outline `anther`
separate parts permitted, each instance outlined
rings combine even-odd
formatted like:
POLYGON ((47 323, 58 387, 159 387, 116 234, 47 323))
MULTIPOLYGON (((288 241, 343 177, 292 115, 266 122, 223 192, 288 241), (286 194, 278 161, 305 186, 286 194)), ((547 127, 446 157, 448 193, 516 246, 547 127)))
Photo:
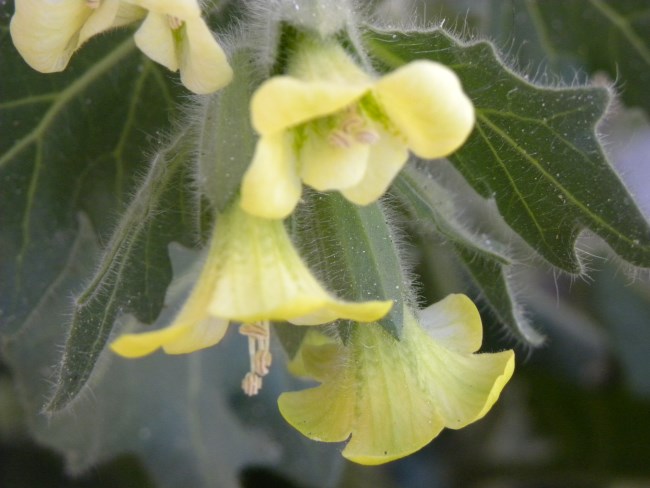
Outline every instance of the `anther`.
POLYGON ((100 7, 101 0, 86 0, 86 4, 89 8, 94 10, 100 7))
MULTIPOLYGON (((183 25, 183 21, 177 17, 169 15, 167 16, 169 27, 173 30, 175 30, 179 28, 183 25)), ((89 0, 92 1, 98 1, 96 0, 89 0)))
POLYGON ((256 395, 262 386, 262 376, 268 375, 272 360, 272 356, 270 350, 270 326, 268 321, 261 321, 261 322, 242 324, 239 329, 240 334, 247 336, 248 342, 250 369, 242 382, 242 388, 248 396, 256 395))
POLYGON ((247 396, 253 396, 257 395, 262 387, 262 378, 254 373, 249 371, 245 376, 242 382, 242 388, 244 392, 247 396))
POLYGON ((347 133, 340 129, 338 129, 331 132, 328 136, 328 143, 333 146, 341 148, 348 148, 352 145, 349 137, 347 133))

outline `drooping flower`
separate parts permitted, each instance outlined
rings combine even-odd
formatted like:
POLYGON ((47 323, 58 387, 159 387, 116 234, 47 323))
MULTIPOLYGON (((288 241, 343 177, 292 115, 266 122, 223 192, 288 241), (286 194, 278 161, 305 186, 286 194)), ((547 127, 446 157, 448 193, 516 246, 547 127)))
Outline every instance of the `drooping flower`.
POLYGON ((482 342, 482 328, 479 314, 473 303, 464 295, 451 295, 421 312, 419 322, 409 311, 405 313, 403 336, 399 342, 390 336, 378 324, 364 324, 356 327, 347 347, 310 330, 292 366, 294 371, 317 380, 322 385, 306 390, 281 394, 278 402, 281 413, 288 422, 306 436, 318 441, 339 442, 350 439, 342 455, 357 463, 372 465, 387 462, 415 452, 435 438, 444 427, 459 429, 483 417, 495 403, 514 370, 514 351, 475 354, 482 342))
POLYGON ((40 0, 15 0, 15 12, 11 20, 10 29, 13 43, 23 58, 33 69, 45 73, 62 71, 67 65, 72 54, 91 37, 110 28, 121 26, 142 18, 146 12, 139 7, 117 0, 60 0, 56 1, 40 0))
POLYGON ((91 37, 101 32, 145 18, 135 35, 136 44, 148 57, 174 71, 180 70, 181 80, 186 87, 196 93, 203 94, 215 91, 231 81, 233 74, 222 49, 201 16, 201 10, 197 0, 16 0, 16 10, 9 26, 14 44, 21 55, 32 68, 45 73, 61 71, 66 67, 72 54, 91 37))
POLYGON ((377 320, 385 315, 393 303, 389 301, 370 301, 359 303, 348 302, 332 296, 312 275, 296 251, 281 221, 260 218, 244 213, 236 202, 232 207, 218 218, 203 269, 190 295, 170 326, 157 330, 120 336, 110 346, 113 351, 125 357, 138 357, 147 355, 160 348, 170 354, 188 353, 214 345, 222 339, 231 321, 243 323, 240 333, 248 336, 251 355, 251 370, 243 385, 248 394, 255 394, 261 385, 261 377, 267 374, 271 359, 268 348, 269 321, 289 321, 297 325, 316 325, 342 318, 365 322, 377 320))
POLYGON ((232 81, 233 73, 224 52, 210 31, 201 15, 201 10, 197 0, 125 0, 147 10, 147 16, 135 34, 136 45, 149 57, 172 71, 180 71, 181 82, 193 92, 200 94, 212 93, 232 81))
POLYGON ((262 84, 251 99, 252 124, 260 136, 253 160, 243 180, 241 205, 250 213, 268 218, 283 218, 290 214, 300 198, 302 181, 319 191, 338 190, 350 201, 362 205, 370 204, 384 193, 397 173, 407 161, 409 149, 418 156, 428 159, 443 157, 455 151, 468 137, 474 125, 474 108, 453 71, 438 63, 427 61, 412 62, 381 78, 375 79, 358 67, 339 45, 327 43, 315 46, 306 41, 307 46, 293 56, 286 75, 273 77, 262 84))

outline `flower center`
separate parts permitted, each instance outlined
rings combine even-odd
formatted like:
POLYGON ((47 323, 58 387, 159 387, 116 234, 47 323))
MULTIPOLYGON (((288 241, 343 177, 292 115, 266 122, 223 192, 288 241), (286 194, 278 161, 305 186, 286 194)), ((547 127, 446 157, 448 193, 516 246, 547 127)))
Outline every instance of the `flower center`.
MULTIPOLYGON (((183 21, 177 17, 171 15, 167 15, 168 23, 170 27, 172 30, 176 30, 180 28, 183 24, 183 21)), ((92 1, 100 1, 98 0, 89 0, 92 1)))
POLYGON ((239 329, 240 334, 247 336, 248 340, 250 364, 250 370, 245 376, 242 382, 242 388, 245 394, 249 396, 253 396, 257 394, 262 386, 262 377, 268 374, 272 360, 272 356, 270 350, 270 326, 269 321, 261 321, 256 323, 242 324, 239 329))
POLYGON ((337 123, 327 136, 328 143, 334 146, 342 148, 347 148, 356 143, 371 145, 376 143, 380 137, 378 133, 369 125, 368 121, 359 111, 357 105, 352 105, 343 110, 337 123))
POLYGON ((89 8, 94 10, 100 7, 101 0, 86 0, 86 4, 89 8))

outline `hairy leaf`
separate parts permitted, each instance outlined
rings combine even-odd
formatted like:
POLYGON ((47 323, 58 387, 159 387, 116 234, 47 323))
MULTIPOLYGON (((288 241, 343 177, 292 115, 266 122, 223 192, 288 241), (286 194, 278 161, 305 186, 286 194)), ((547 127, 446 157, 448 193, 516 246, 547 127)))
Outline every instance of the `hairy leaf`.
MULTIPOLYGON (((534 0, 514 4, 527 16, 534 27, 539 47, 538 53, 544 55, 544 59, 532 58, 536 61, 546 61, 551 69, 564 69, 569 77, 574 75, 576 69, 586 69, 591 73, 603 72, 618 83, 624 101, 631 106, 640 106, 650 113, 650 99, 647 95, 647 88, 650 84, 650 4, 645 0, 590 0, 582 2, 558 1, 553 2, 534 0)), ((529 32, 522 33, 515 24, 516 34, 527 37, 527 42, 531 42, 529 32)))
MULTIPOLYGON (((388 224, 386 215, 380 204, 376 203, 361 208, 347 201, 338 193, 320 193, 310 192, 306 198, 306 202, 297 218, 296 234, 304 255, 329 288, 344 298, 358 301, 369 300, 393 300, 394 304, 388 314, 377 322, 395 337, 399 337, 402 325, 404 294, 408 293, 394 240, 395 236, 388 224)), ((343 339, 347 337, 348 327, 346 321, 340 321, 343 339)))
POLYGON ((462 213, 459 202, 443 187, 422 171, 410 165, 396 178, 391 191, 403 206, 419 232, 434 233, 444 237, 454 248, 458 257, 481 294, 482 299, 511 334, 521 341, 533 345, 540 345, 544 338, 534 330, 525 316, 513 290, 509 269, 511 262, 506 245, 499 242, 495 236, 473 232, 460 222, 458 216, 462 213))
POLYGON ((581 87, 558 89, 532 85, 509 70, 498 57, 490 43, 481 41, 463 44, 439 28, 428 31, 405 33, 378 31, 367 31, 366 38, 368 46, 385 68, 395 68, 414 59, 428 59, 448 65, 457 73, 476 108, 476 127, 466 144, 451 157, 451 161, 473 187, 485 198, 493 198, 507 223, 550 263, 572 273, 584 270, 574 244, 580 232, 587 227, 598 234, 624 259, 638 266, 650 266, 650 227, 636 206, 631 196, 605 158, 594 129, 609 103, 609 93, 603 88, 581 87))
MULTIPOLYGON (((161 69, 138 52, 131 39, 123 31, 94 40, 82 49, 63 73, 39 74, 25 64, 12 45, 7 26, 0 27, 0 134, 0 200, 2 204, 0 215, 0 290, 0 327, 15 331, 61 272, 69 257, 77 230, 77 212, 84 211, 89 215, 96 231, 104 237, 108 234, 117 213, 125 207, 136 184, 144 161, 143 150, 149 149, 158 131, 167 120, 176 95, 161 69)), ((3 3, 0 12, 6 19, 10 5, 3 3)))
POLYGON ((162 307, 166 289, 172 278, 172 271, 166 247, 170 241, 184 242, 189 245, 198 235, 198 208, 191 192, 191 167, 188 163, 188 145, 185 132, 181 132, 169 147, 155 156, 146 177, 112 236, 93 279, 75 301, 72 320, 62 359, 54 393, 47 406, 47 410, 57 410, 66 406, 82 389, 89 377, 105 345, 116 319, 120 314, 132 312, 144 322, 153 322, 162 307))

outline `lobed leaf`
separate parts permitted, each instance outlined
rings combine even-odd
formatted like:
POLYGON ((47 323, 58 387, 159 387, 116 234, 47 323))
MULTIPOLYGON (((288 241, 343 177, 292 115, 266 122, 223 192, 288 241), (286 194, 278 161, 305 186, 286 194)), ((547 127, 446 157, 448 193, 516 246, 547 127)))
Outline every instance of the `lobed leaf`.
POLYGON ((464 44, 440 29, 404 33, 369 29, 366 33, 366 44, 385 69, 392 69, 415 59, 427 59, 443 63, 455 71, 475 106, 477 119, 475 130, 463 147, 449 159, 481 196, 494 199, 504 219, 528 244, 553 265, 572 273, 584 271, 575 243, 581 231, 587 228, 601 236, 617 254, 636 266, 650 266, 650 226, 638 209, 630 194, 604 156, 595 128, 610 102, 607 89, 593 87, 547 88, 532 85, 509 70, 500 59, 489 42, 481 41, 464 44))
POLYGON ((164 296, 172 277, 171 265, 167 252, 168 242, 176 241, 191 245, 198 235, 198 210, 191 188, 190 166, 186 164, 189 150, 185 132, 181 132, 167 149, 160 152, 154 157, 149 172, 113 234, 93 279, 75 301, 71 324, 53 393, 46 408, 49 412, 62 409, 77 396, 88 380, 105 345, 115 321, 122 314, 131 312, 144 322, 153 322, 163 305, 164 296))
MULTIPOLYGON (((2 203, 0 252, 0 327, 6 332, 15 331, 61 273, 69 257, 78 229, 78 211, 87 213, 98 234, 103 237, 109 234, 112 220, 126 205, 136 185, 144 160, 142 149, 157 139, 144 134, 156 135, 169 116, 176 92, 156 65, 142 56, 124 32, 114 33, 92 41, 75 57, 65 72, 45 75, 29 68, 14 50, 6 24, 0 28, 0 129, 0 199, 2 203)), ((8 18, 9 4, 0 5, 3 18, 8 18)), ((142 316, 151 316, 149 312, 143 311, 142 316)))
POLYGON ((403 170, 392 185, 391 191, 402 205, 415 225, 417 231, 428 233, 432 232, 443 236, 453 247, 459 260, 467 271, 473 283, 481 293, 481 298, 510 333, 522 342, 538 346, 545 340, 531 325, 525 316, 514 292, 510 271, 512 263, 506 245, 501 243, 495 236, 475 233, 458 220, 459 204, 450 193, 424 172, 413 166, 409 166, 403 170))

